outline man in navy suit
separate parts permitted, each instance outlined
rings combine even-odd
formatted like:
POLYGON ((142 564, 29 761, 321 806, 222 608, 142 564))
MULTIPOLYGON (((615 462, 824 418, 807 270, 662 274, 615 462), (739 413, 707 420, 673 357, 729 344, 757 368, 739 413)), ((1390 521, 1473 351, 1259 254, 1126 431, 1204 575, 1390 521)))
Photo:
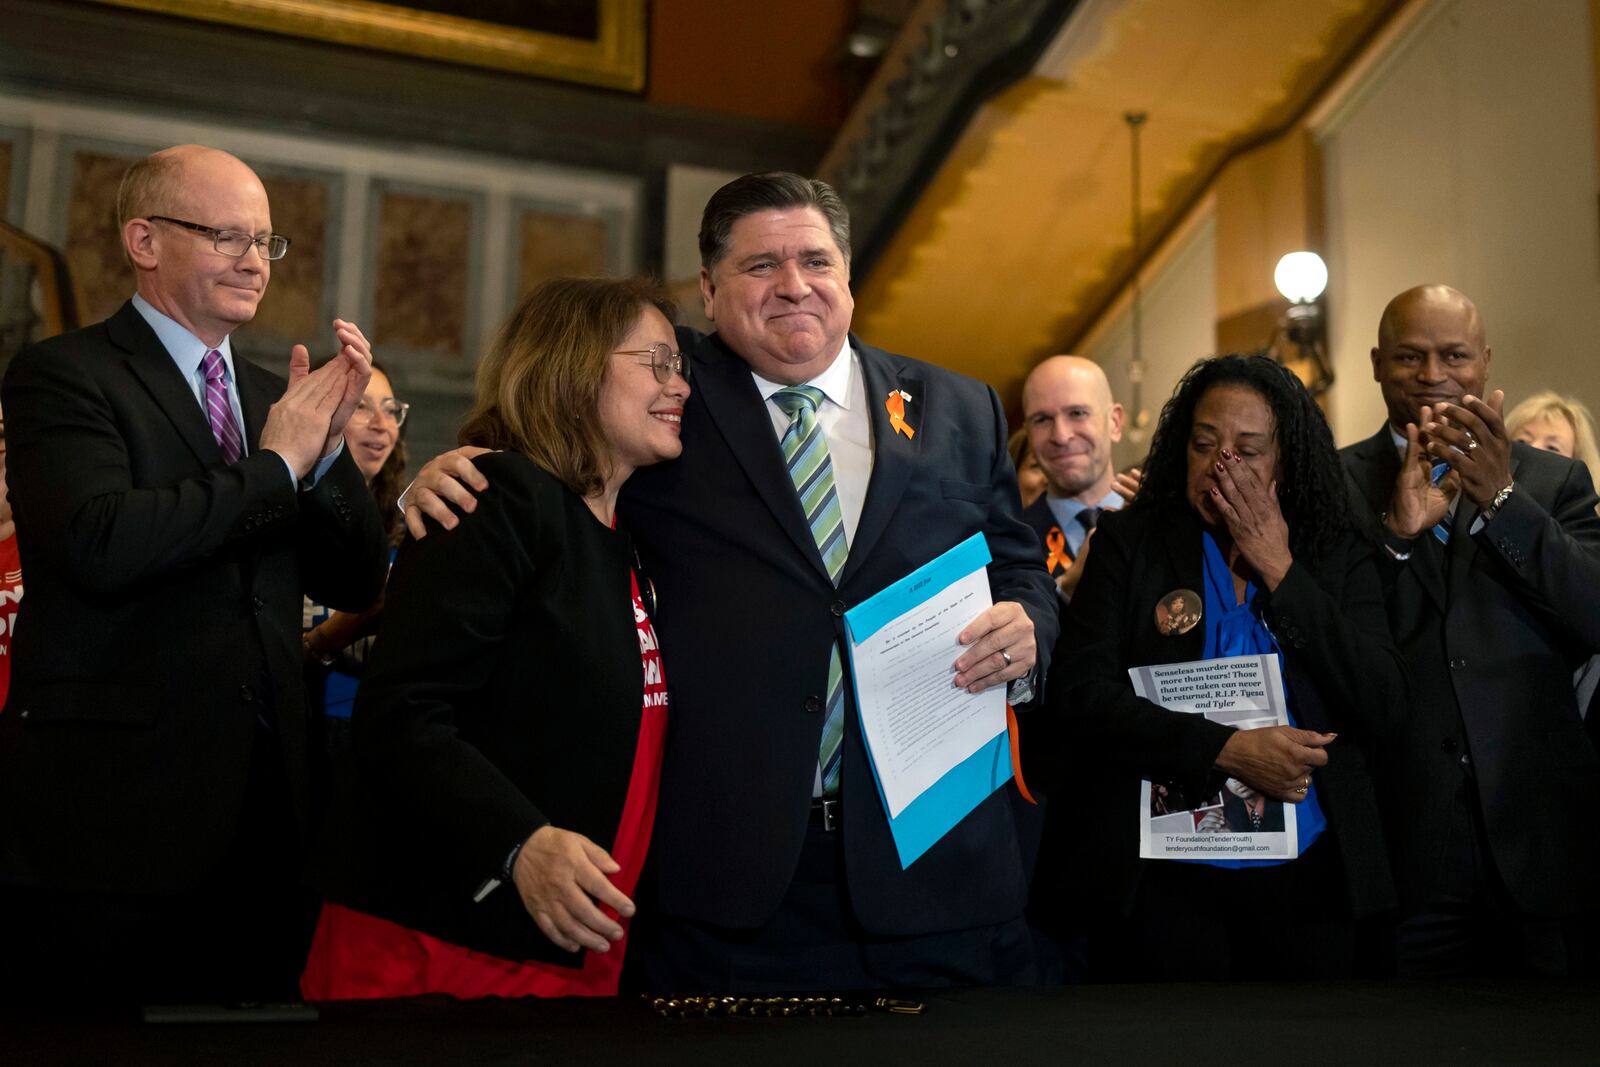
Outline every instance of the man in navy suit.
POLYGON ((1371 359, 1389 417, 1372 437, 1342 450, 1358 520, 1379 545, 1391 630, 1409 668, 1412 706, 1401 741, 1376 768, 1400 896, 1399 972, 1407 976, 1503 971, 1578 972, 1584 969, 1578 916, 1594 913, 1600 894, 1600 843, 1591 814, 1600 808, 1600 760, 1584 730, 1571 683, 1573 671, 1600 647, 1600 618, 1592 598, 1600 583, 1600 526, 1590 474, 1582 464, 1508 439, 1501 415, 1502 393, 1485 394, 1491 355, 1477 307, 1460 292, 1438 284, 1406 290, 1384 309, 1371 359))
MULTIPOLYGON (((713 195, 703 216, 701 292, 717 333, 694 342, 694 390, 683 420, 684 456, 631 478, 618 510, 658 591, 657 619, 673 710, 652 849, 653 889, 644 892, 631 952, 649 989, 665 993, 789 991, 1025 982, 1035 976, 1030 940, 1022 915, 1028 886, 1004 790, 990 796, 908 868, 902 870, 868 761, 844 669, 842 701, 832 700, 831 653, 844 641, 844 611, 979 531, 989 544, 992 607, 971 620, 951 654, 951 683, 975 691, 1005 685, 1015 705, 1037 697, 1057 630, 1054 588, 1042 566, 1035 537, 1021 520, 1002 407, 992 388, 954 373, 869 346, 850 334, 849 214, 825 182, 776 172, 739 178, 713 195), (814 422, 826 444, 832 488, 805 482, 806 510, 780 444, 797 425, 814 422), (806 413, 794 406, 795 386, 811 389, 806 413)), ((465 500, 461 486, 430 471, 410 491, 408 507, 449 516, 434 493, 465 500)), ((458 456, 429 466, 460 470, 458 456)))
POLYGON ((1111 447, 1122 439, 1124 416, 1123 406, 1113 400, 1109 382, 1102 368, 1091 360, 1069 354, 1046 358, 1031 371, 1023 386, 1023 419, 1031 448, 1047 478, 1048 491, 1025 510, 1022 517, 1037 532, 1048 568, 1064 601, 1069 601, 1086 564, 1088 540, 1102 511, 1121 508, 1127 501, 1116 486, 1130 484, 1129 478, 1119 480, 1112 465, 1111 447))
MULTIPOLYGON (((1047 479, 1047 491, 1023 511, 1022 518, 1037 534, 1040 554, 1055 583, 1061 606, 1069 602, 1087 563, 1094 528, 1103 512, 1120 508, 1127 502, 1117 486, 1135 485, 1137 471, 1118 477, 1112 463, 1112 447, 1123 438, 1124 409, 1114 401, 1105 371, 1093 361, 1074 355, 1056 355, 1039 362, 1026 378, 1022 392, 1023 424, 1031 449, 1047 479)), ((1013 796, 1016 820, 1031 884, 1029 919, 1036 926, 1039 961, 1046 981, 1069 979, 1081 969, 1081 944, 1071 916, 1060 905, 1077 873, 1065 866, 1066 836, 1076 832, 1069 814, 1051 818, 1049 800, 1033 806, 1013 796)))

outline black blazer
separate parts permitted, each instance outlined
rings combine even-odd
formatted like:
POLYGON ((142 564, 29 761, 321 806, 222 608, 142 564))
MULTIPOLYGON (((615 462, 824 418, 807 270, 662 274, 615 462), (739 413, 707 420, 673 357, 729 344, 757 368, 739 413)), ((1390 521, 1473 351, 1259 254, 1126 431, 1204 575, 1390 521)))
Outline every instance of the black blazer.
MULTIPOLYGON (((1065 737, 1051 747, 1029 735, 1029 760, 1065 762, 1052 801, 1102 806, 1112 814, 1076 821, 1058 868, 1068 875, 1058 891, 1085 900, 1086 914, 1129 913, 1141 875, 1151 862, 1138 857, 1139 779, 1174 783, 1189 797, 1213 795, 1225 777, 1212 766, 1233 729, 1195 714, 1168 711, 1135 695, 1126 671, 1133 666, 1199 660, 1204 650, 1204 624, 1171 638, 1157 632, 1154 607, 1165 594, 1180 588, 1203 592, 1202 525, 1186 504, 1138 506, 1103 516, 1080 587, 1066 610, 1047 700, 1061 718, 1046 716, 1041 723, 1065 726, 1065 737)), ((1351 915, 1358 917, 1393 907, 1393 889, 1369 767, 1371 751, 1397 730, 1404 714, 1405 682, 1399 660, 1387 637, 1380 588, 1370 545, 1353 532, 1325 560, 1296 559, 1276 591, 1258 593, 1264 617, 1283 650, 1285 683, 1300 727, 1340 735, 1328 748, 1329 763, 1314 774, 1317 793, 1344 870, 1351 915)))
MULTIPOLYGON (((774 913, 793 877, 807 825, 821 731, 829 647, 843 635, 842 612, 973 534, 984 532, 995 560, 988 569, 994 599, 1020 601, 1034 622, 1043 665, 1057 629, 1055 597, 1033 534, 1021 521, 1002 408, 994 391, 971 379, 850 340, 860 359, 876 454, 865 503, 838 589, 830 582, 801 512, 766 407, 743 361, 713 335, 694 350, 694 388, 684 416, 682 458, 634 474, 619 505, 659 591, 658 619, 673 708, 653 855, 660 907, 668 913, 733 928, 756 928, 774 913), (910 394, 905 417, 916 433, 912 440, 891 430, 884 402, 892 387, 910 394)), ((898 937, 1000 922, 1020 915, 1026 890, 1017 841, 1003 792, 997 791, 909 868, 902 871, 852 711, 846 715, 841 782, 845 866, 852 909, 868 933, 898 937)))
MULTIPOLYGON (((1394 638, 1410 669, 1415 707, 1407 728, 1379 768, 1402 898, 1414 907, 1431 895, 1464 753, 1473 765, 1493 859, 1516 904, 1533 915, 1562 915, 1593 908, 1600 891, 1600 840, 1592 816, 1600 807, 1600 764, 1576 707, 1571 675, 1600 645, 1600 524, 1593 487, 1585 465, 1515 442, 1511 452, 1516 489, 1500 514, 1471 537, 1478 509, 1462 496, 1448 549, 1427 533, 1410 543, 1411 559, 1397 562, 1387 550, 1378 553, 1394 638)), ((1384 542, 1378 519, 1387 509, 1401 459, 1386 428, 1341 452, 1352 486, 1352 508, 1373 541, 1384 542)))
MULTIPOLYGON (((129 302, 109 320, 26 349, 10 364, 3 390, 9 431, 8 476, 28 590, 16 623, 11 698, 0 720, 0 876, 28 884, 132 892, 173 892, 197 886, 217 866, 235 836, 258 715, 274 723, 299 816, 306 817, 309 797, 300 636, 302 592, 349 611, 368 608, 381 591, 386 555, 381 521, 355 463, 343 453, 312 492, 298 492, 281 457, 258 450, 227 467, 196 398, 153 331, 129 302)), ((257 442, 270 407, 285 390, 282 379, 239 358, 235 368, 247 443, 257 442)))
POLYGON ((329 898, 470 948, 507 958, 579 962, 543 937, 510 883, 474 904, 475 892, 520 841, 547 823, 583 834, 609 851, 617 834, 639 734, 644 683, 630 588, 631 545, 626 534, 602 526, 581 499, 520 453, 495 453, 475 461, 491 484, 454 530, 432 529, 425 540, 404 542, 389 582, 381 626, 356 699, 353 722, 356 767, 336 802, 314 868, 329 898))
MULTIPOLYGON (((1048 564, 1048 537, 1051 530, 1059 530, 1054 514, 1049 507, 1046 496, 1042 495, 1022 511, 1021 517, 1035 533, 1042 556, 1048 564)), ((1050 570, 1050 575, 1054 577, 1066 571, 1067 566, 1057 562, 1050 570)), ((1068 557, 1073 558, 1069 550, 1068 557)))

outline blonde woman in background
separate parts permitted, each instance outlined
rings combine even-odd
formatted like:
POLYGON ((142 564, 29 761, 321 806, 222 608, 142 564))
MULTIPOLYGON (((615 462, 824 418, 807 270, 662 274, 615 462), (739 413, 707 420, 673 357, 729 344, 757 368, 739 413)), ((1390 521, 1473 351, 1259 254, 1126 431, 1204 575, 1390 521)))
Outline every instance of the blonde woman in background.
MULTIPOLYGON (((1600 451, 1597 447, 1593 419, 1586 405, 1574 397, 1565 397, 1548 390, 1534 394, 1517 405, 1506 418, 1506 429, 1512 439, 1583 462, 1593 478, 1600 475, 1600 451)), ((1591 737, 1600 738, 1593 707, 1594 694, 1600 686, 1600 656, 1595 656, 1580 667, 1574 677, 1578 706, 1583 709, 1591 737)))
POLYGON ((1507 432, 1512 438, 1566 457, 1581 460, 1588 468, 1592 478, 1600 476, 1600 451, 1597 447, 1593 419, 1585 404, 1573 397, 1564 397, 1552 391, 1542 391, 1522 401, 1506 417, 1507 432))

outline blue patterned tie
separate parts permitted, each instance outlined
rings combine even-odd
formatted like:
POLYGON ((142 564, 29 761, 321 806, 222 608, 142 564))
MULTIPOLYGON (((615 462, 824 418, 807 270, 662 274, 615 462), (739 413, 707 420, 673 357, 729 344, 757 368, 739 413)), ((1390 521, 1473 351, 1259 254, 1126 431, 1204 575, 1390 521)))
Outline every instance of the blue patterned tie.
MULTIPOLYGON (((1442 544, 1447 545, 1450 539, 1450 526, 1452 519, 1452 513, 1447 510, 1445 514, 1432 528, 1433 535, 1442 544)), ((1449 464, 1442 461, 1436 461, 1432 467, 1431 478, 1433 486, 1438 486, 1440 482, 1449 469, 1449 464)))
MULTIPOLYGON (((848 555, 848 546, 828 448, 815 416, 824 393, 812 386, 791 386, 779 390, 770 397, 792 422, 779 443, 810 530, 832 582, 836 585, 848 555)), ((835 795, 838 790, 843 722, 842 662, 837 642, 831 650, 828 671, 826 713, 818 756, 824 795, 835 795)))

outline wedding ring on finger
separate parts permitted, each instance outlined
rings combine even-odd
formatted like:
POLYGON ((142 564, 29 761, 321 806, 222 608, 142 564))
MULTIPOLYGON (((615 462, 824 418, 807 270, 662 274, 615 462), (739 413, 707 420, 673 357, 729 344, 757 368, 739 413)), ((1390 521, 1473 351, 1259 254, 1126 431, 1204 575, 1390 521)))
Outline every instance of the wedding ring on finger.
POLYGON ((1011 666, 1013 661, 1011 656, 1006 650, 1000 650, 1000 654, 1003 658, 1004 662, 1007 667, 1011 666))
POLYGON ((1478 447, 1479 443, 1475 436, 1469 431, 1463 431, 1467 439, 1467 451, 1475 450, 1478 447))

